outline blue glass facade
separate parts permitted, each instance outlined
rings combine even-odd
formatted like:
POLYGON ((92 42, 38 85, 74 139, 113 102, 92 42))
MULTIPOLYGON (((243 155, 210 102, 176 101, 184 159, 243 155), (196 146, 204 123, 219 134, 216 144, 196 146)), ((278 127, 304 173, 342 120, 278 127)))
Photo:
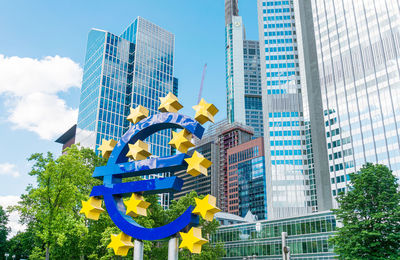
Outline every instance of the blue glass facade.
MULTIPOLYGON (((151 115, 158 112, 159 98, 164 96, 170 92, 177 92, 177 80, 173 78, 174 35, 140 17, 139 17, 119 36, 94 28, 89 34, 80 103, 77 130, 77 141, 83 145, 95 149, 100 145, 102 139, 119 139, 131 124, 126 119, 130 111, 129 108, 141 105, 149 109, 151 115)), ((156 156, 165 156, 171 154, 171 149, 168 144, 171 134, 169 129, 153 135, 146 140, 150 145, 152 154, 156 156)))
POLYGON ((227 164, 228 172, 228 191, 227 195, 228 199, 228 205, 227 212, 245 217, 249 211, 260 220, 267 218, 267 206, 266 177, 263 142, 263 138, 258 138, 231 148, 227 150, 228 166, 227 164))

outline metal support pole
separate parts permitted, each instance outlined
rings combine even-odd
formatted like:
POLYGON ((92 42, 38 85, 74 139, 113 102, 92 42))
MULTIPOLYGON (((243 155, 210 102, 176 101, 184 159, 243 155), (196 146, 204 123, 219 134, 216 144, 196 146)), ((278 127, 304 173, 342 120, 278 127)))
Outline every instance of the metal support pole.
POLYGON ((287 232, 282 232, 282 254, 283 260, 290 260, 290 249, 286 244, 286 239, 288 236, 287 232))
POLYGON ((143 242, 139 240, 135 240, 134 243, 134 250, 133 259, 136 260, 143 260, 143 251, 144 249, 143 242))
POLYGON ((178 260, 178 246, 179 242, 178 237, 171 237, 168 244, 168 260, 178 260))

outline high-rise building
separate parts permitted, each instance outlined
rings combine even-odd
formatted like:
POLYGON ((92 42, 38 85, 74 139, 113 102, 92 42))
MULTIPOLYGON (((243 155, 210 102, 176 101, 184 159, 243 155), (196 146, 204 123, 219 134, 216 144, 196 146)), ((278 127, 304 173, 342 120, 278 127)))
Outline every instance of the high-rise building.
POLYGON ((332 206, 332 201, 329 189, 330 185, 323 112, 316 57, 314 33, 312 23, 311 7, 307 7, 307 1, 291 0, 286 1, 258 0, 258 11, 260 52, 264 122, 265 158, 267 177, 267 202, 269 219, 295 216, 323 210, 329 210, 332 206))
MULTIPOLYGON (((100 145, 102 139, 119 139, 131 125, 126 119, 130 112, 129 108, 141 105, 149 109, 150 115, 156 113, 160 102, 159 97, 163 97, 174 90, 173 65, 174 43, 174 35, 158 26, 142 18, 138 17, 120 36, 98 29, 92 29, 89 33, 82 85, 78 119, 76 141, 87 147, 96 148, 100 145)), ((152 154, 158 156, 165 156, 170 154, 170 147, 168 143, 171 137, 170 130, 164 130, 153 135, 146 140, 150 145, 152 154)))
MULTIPOLYGON (((84 146, 97 150, 103 139, 112 139, 117 140, 128 130, 130 123, 126 119, 130 112, 130 108, 141 105, 149 109, 151 115, 158 112, 158 107, 160 103, 160 97, 164 97, 170 92, 177 92, 178 81, 173 78, 174 35, 160 27, 142 18, 138 17, 120 36, 98 29, 92 29, 89 33, 86 54, 76 134, 76 142, 84 146)), ((172 150, 168 143, 171 138, 171 130, 163 130, 152 135, 145 140, 150 146, 150 150, 153 156, 169 156, 172 150)), ((161 205, 168 205, 168 196, 161 196, 161 205)))
POLYGON ((208 137, 197 142, 196 143, 196 147, 188 152, 189 156, 195 151, 196 151, 203 155, 207 159, 213 163, 207 172, 207 176, 201 175, 194 177, 187 173, 186 169, 181 171, 176 172, 174 175, 182 179, 184 183, 181 191, 174 193, 173 196, 174 200, 179 200, 179 199, 192 191, 196 191, 197 194, 206 196, 206 195, 210 194, 213 196, 218 197, 216 185, 217 185, 218 173, 216 170, 218 167, 216 163, 217 159, 217 149, 215 140, 210 140, 208 137))
POLYGON ((246 40, 245 32, 243 22, 238 12, 238 4, 237 0, 225 0, 225 27, 226 31, 225 35, 226 43, 226 81, 227 103, 227 117, 229 123, 238 122, 253 127, 255 138, 263 136, 262 96, 261 91, 260 56, 258 41, 246 40))
POLYGON ((231 148, 227 152, 228 187, 227 200, 227 206, 228 212, 243 217, 245 217, 249 211, 256 216, 258 220, 267 219, 266 177, 264 158, 264 142, 262 137, 260 137, 231 148))
POLYGON ((365 162, 386 164, 396 176, 400 177, 400 49, 400 4, 398 0, 385 0, 379 1, 367 0, 359 1, 343 0, 339 1, 329 0, 311 0, 321 85, 328 143, 329 159, 333 196, 346 189, 349 179, 348 174, 359 170, 365 162))

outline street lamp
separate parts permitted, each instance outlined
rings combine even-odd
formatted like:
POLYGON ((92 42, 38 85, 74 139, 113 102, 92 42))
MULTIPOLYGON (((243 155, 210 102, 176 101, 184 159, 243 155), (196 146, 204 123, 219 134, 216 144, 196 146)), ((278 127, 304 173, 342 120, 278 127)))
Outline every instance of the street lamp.
POLYGON ((6 253, 4 255, 6 258, 6 260, 8 259, 9 255, 10 254, 6 253))
POLYGON ((13 260, 14 260, 16 256, 14 255, 12 256, 13 260))

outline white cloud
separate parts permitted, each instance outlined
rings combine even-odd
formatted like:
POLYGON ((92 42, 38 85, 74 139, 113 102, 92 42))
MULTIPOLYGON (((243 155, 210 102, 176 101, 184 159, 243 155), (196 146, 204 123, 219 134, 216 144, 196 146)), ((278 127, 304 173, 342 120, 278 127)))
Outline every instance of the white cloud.
POLYGON ((0 163, 0 176, 3 175, 9 175, 13 177, 19 177, 20 175, 20 174, 17 169, 16 165, 9 163, 0 163))
POLYGON ((14 107, 10 112, 9 121, 13 123, 15 128, 26 129, 37 133, 41 138, 50 140, 67 130, 71 126, 77 122, 77 116, 78 110, 67 107, 66 102, 55 95, 37 92, 37 93, 28 94, 17 101, 14 107))
POLYGON ((82 68, 76 63, 69 58, 61 57, 57 56, 38 59, 15 57, 6 57, 0 54, 0 94, 5 97, 6 106, 8 107, 8 120, 12 123, 14 128, 25 129, 36 133, 43 139, 53 139, 61 134, 77 121, 77 114, 78 110, 68 107, 65 101, 56 94, 66 91, 71 88, 79 88, 81 84, 82 74, 82 68))
MULTIPOLYGON (((17 232, 26 230, 26 226, 19 223, 19 217, 18 212, 13 212, 9 214, 9 219, 8 224, 7 226, 11 228, 11 232, 8 236, 9 238, 14 236, 17 232)), ((4 210, 6 210, 8 206, 18 205, 17 204, 20 199, 21 198, 18 196, 14 196, 8 195, 10 196, 0 196, 0 206, 2 206, 4 210)))

